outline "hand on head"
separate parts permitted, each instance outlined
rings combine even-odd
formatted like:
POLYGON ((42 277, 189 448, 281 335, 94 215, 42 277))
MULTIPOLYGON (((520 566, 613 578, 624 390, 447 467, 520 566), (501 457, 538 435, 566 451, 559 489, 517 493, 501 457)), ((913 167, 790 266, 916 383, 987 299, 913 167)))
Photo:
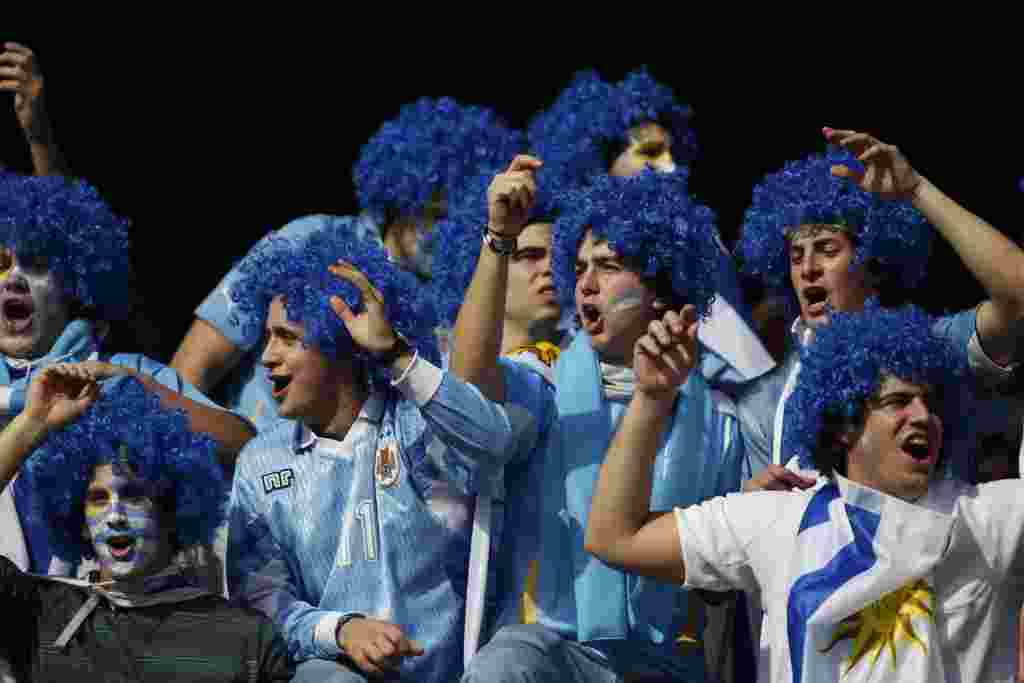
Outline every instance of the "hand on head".
POLYGON ((357 288, 361 297, 363 309, 359 314, 354 313, 341 297, 335 295, 330 298, 331 307, 345 325, 354 342, 368 352, 376 354, 390 352, 400 340, 385 314, 383 295, 368 279, 363 273, 347 262, 339 260, 336 264, 329 265, 328 269, 334 276, 347 281, 357 288))
POLYGON ((831 143, 844 148, 864 164, 863 172, 844 165, 833 166, 831 172, 835 176, 849 179, 864 190, 878 195, 884 199, 897 200, 911 200, 921 182, 921 177, 911 166, 908 161, 896 146, 886 144, 867 134, 849 130, 838 130, 826 127, 822 131, 826 139, 831 143))

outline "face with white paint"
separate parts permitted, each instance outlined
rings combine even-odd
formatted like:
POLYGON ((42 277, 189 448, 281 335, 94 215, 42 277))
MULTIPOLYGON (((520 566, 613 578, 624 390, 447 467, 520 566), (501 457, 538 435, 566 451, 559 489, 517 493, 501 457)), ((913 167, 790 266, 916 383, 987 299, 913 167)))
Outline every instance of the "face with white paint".
POLYGON ((45 355, 51 348, 70 320, 70 303, 62 288, 59 277, 50 270, 44 260, 22 257, 8 249, 1 249, 0 254, 0 352, 9 357, 21 359, 33 359, 45 355))
POLYGON ((621 177, 630 177, 640 174, 645 168, 649 167, 660 173, 673 173, 677 167, 671 154, 672 136, 664 127, 657 123, 648 122, 631 128, 628 132, 628 145, 610 165, 609 175, 621 177))
POLYGON ((99 565, 102 580, 123 580, 149 576, 166 568, 170 563, 173 553, 172 526, 164 523, 165 514, 153 492, 153 484, 135 476, 127 466, 106 464, 95 467, 93 478, 87 489, 84 509, 87 533, 99 565))
POLYGON ((583 330, 589 335, 592 346, 602 361, 617 365, 631 365, 634 345, 657 316, 654 304, 656 298, 654 290, 644 282, 638 273, 628 268, 606 241, 594 237, 592 231, 587 231, 577 253, 575 298, 577 313, 583 330))

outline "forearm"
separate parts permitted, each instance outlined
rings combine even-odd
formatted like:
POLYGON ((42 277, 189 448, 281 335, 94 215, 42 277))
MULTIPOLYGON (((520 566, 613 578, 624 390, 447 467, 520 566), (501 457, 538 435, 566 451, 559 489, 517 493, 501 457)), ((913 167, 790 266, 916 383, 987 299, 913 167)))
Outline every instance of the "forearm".
POLYGON ((0 491, 8 485, 20 468, 24 461, 43 440, 48 432, 44 423, 33 419, 24 413, 20 413, 11 420, 0 434, 0 491))
POLYGON ((610 564, 622 567, 632 555, 631 545, 636 535, 649 518, 652 483, 652 471, 659 444, 659 440, 667 425, 672 411, 673 401, 671 397, 652 398, 642 392, 637 392, 628 407, 603 463, 588 519, 585 541, 586 551, 597 555, 610 564))
POLYGON ((1024 320, 1024 252, 1012 241, 988 223, 958 204, 927 180, 923 178, 915 193, 913 203, 951 245, 967 268, 983 286, 990 300, 993 313, 978 332, 986 334, 983 340, 986 349, 996 357, 1012 357, 1014 328, 1024 320))
POLYGON ((30 137, 28 140, 33 167, 33 171, 36 176, 49 176, 53 175, 70 176, 70 171, 60 149, 51 133, 47 133, 44 137, 30 137))
POLYGON ((201 318, 197 318, 171 360, 170 366, 178 372, 186 382, 190 383, 202 392, 208 392, 216 386, 226 374, 238 364, 244 352, 212 325, 201 318))
POLYGON ((504 377, 497 363, 501 350, 508 277, 508 257, 499 255, 486 245, 482 245, 476 270, 459 312, 453 333, 452 353, 449 363, 450 371, 457 377, 478 387, 487 398, 500 403, 504 401, 504 377))
POLYGON ((143 384, 147 391, 155 394, 160 398, 161 404, 168 408, 182 410, 187 414, 191 431, 209 434, 219 445, 218 454, 221 460, 221 464, 227 468, 233 467, 237 456, 241 449, 255 434, 250 425, 237 415, 221 409, 201 404, 165 386, 146 374, 131 373, 143 384))

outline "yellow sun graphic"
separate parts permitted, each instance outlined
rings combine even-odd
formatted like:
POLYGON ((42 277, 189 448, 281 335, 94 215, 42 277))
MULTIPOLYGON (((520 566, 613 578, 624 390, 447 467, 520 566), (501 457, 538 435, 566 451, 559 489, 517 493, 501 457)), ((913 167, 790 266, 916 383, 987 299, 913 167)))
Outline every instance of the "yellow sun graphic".
POLYGON ((911 619, 916 616, 924 616, 934 619, 932 608, 934 597, 931 587, 923 580, 918 581, 886 595, 876 602, 841 622, 838 626, 831 642, 822 652, 829 652, 839 641, 854 639, 850 656, 845 662, 844 676, 852 670, 861 660, 870 655, 872 668, 887 646, 890 652, 894 666, 896 659, 896 642, 908 641, 921 647, 923 652, 927 652, 927 646, 915 633, 911 619))

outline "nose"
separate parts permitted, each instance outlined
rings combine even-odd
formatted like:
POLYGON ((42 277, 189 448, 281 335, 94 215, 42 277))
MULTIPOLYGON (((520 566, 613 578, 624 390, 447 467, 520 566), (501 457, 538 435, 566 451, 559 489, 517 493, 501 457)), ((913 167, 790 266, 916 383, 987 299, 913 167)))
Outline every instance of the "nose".
POLYGON ((18 266, 14 266, 0 276, 2 283, 2 288, 6 291, 19 294, 28 294, 30 291, 27 280, 18 266))
POLYGON ((599 291, 595 274, 592 268, 588 267, 578 276, 577 286, 580 292, 585 295, 593 294, 599 291))
POLYGON ((108 518, 107 525, 112 528, 127 528, 128 524, 127 515, 123 504, 119 501, 114 501, 111 506, 110 512, 108 518))
POLYGON ((909 421, 912 426, 927 428, 933 419, 938 420, 938 416, 932 413, 929 403, 922 396, 916 396, 913 400, 908 408, 909 413, 909 421))
POLYGON ((261 362, 267 369, 272 369, 280 364, 279 354, 276 342, 273 337, 267 339, 261 358, 261 362))
POLYGON ((820 277, 822 273, 818 260, 812 252, 805 256, 801 264, 800 274, 803 280, 812 282, 820 277))

